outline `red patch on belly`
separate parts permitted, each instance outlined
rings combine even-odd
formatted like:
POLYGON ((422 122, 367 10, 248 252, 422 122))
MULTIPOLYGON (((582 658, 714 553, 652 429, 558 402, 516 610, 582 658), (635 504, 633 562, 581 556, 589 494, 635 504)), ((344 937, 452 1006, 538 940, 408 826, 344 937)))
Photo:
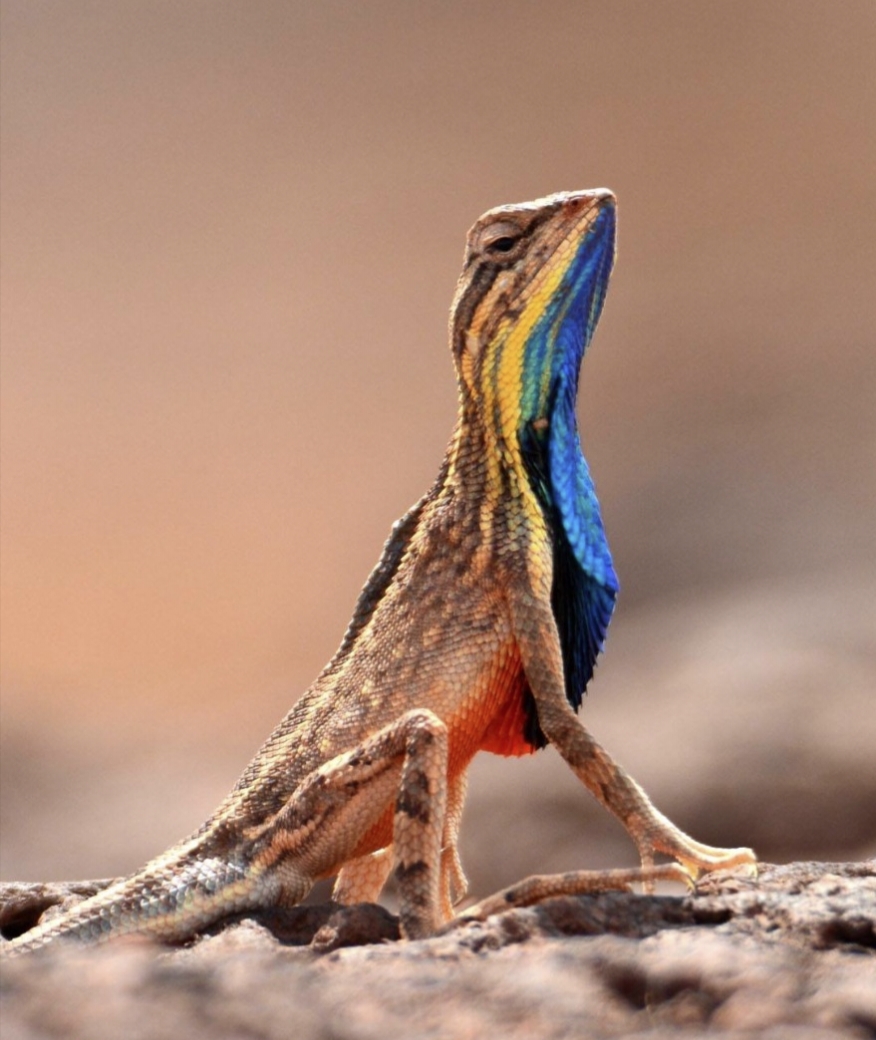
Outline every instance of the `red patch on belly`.
MULTIPOLYGON (((448 780, 452 783, 461 771, 466 769, 474 755, 481 750, 508 757, 515 757, 533 753, 537 749, 524 738, 527 717, 524 698, 528 686, 516 649, 512 646, 489 681, 484 681, 484 688, 471 688, 451 717, 444 716, 449 730, 448 780)), ((379 818, 362 836, 349 858, 354 858, 387 846, 392 842, 395 801, 394 797, 379 818)))
POLYGON ((520 756, 532 753, 537 749, 525 739, 524 733, 527 716, 524 705, 524 696, 527 686, 524 673, 521 668, 506 684, 503 695, 499 697, 493 716, 483 733, 479 746, 481 750, 504 756, 520 756))

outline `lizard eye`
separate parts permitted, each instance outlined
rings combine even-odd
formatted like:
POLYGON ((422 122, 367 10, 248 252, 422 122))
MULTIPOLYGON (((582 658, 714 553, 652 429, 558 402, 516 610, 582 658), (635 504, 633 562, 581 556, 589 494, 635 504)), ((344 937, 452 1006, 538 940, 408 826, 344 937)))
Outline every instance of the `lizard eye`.
POLYGON ((517 243, 518 239, 511 236, 503 236, 486 245, 486 251, 489 253, 506 253, 511 251, 517 243))
POLYGON ((523 233, 517 223, 507 220, 495 222, 482 230, 475 248, 483 255, 490 257, 506 256, 515 250, 521 239, 523 233))

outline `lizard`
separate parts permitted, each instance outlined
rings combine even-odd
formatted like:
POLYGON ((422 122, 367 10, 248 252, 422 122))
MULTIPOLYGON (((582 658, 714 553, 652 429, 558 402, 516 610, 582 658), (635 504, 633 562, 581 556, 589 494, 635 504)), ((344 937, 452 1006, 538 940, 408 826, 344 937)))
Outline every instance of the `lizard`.
POLYGON ((576 410, 580 365, 601 313, 615 254, 616 198, 607 188, 563 193, 487 211, 470 229, 449 321, 449 338, 458 381, 458 417, 433 487, 394 525, 335 655, 270 736, 220 806, 196 832, 133 874, 3 945, 6 955, 32 951, 61 940, 95 943, 132 933, 182 943, 230 915, 300 903, 318 879, 336 877, 332 897, 341 904, 376 901, 393 868, 398 887, 400 934, 407 939, 425 938, 450 924, 561 893, 580 893, 669 879, 690 881, 717 868, 755 868, 752 850, 711 848, 690 838, 655 808, 644 791, 585 728, 576 714, 604 643, 619 587, 591 475, 581 449, 576 410), (478 750, 518 757, 551 743, 583 784, 623 824, 637 847, 641 868, 533 877, 453 917, 468 887, 457 850, 468 766, 478 750), (675 862, 655 864, 659 852, 675 862))

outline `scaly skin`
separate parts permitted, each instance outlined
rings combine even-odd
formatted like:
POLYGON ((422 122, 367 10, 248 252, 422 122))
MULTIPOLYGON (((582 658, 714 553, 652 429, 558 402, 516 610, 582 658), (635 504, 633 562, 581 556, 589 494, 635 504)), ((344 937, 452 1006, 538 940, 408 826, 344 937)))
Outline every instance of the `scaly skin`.
POLYGON ((130 876, 6 945, 7 954, 33 950, 60 939, 98 942, 131 932, 181 942, 234 912, 300 902, 317 879, 338 875, 334 895, 341 903, 376 899, 393 865, 399 882, 402 932, 408 937, 426 936, 447 922, 466 885, 456 849, 467 767, 478 750, 521 756, 550 741, 593 795, 622 821, 639 849, 643 870, 534 878, 472 908, 464 918, 563 892, 580 892, 755 863, 750 849, 717 850, 691 840, 654 809, 644 792, 592 738, 574 714, 604 641, 618 587, 590 474, 580 449, 575 412, 579 366, 601 311, 614 254, 615 199, 604 189, 561 194, 488 212, 471 229, 451 316, 450 338, 459 384, 459 417, 437 479, 425 496, 394 527, 337 653, 263 746, 227 798, 198 832, 130 876), (657 852, 672 857, 681 866, 653 867, 657 852))

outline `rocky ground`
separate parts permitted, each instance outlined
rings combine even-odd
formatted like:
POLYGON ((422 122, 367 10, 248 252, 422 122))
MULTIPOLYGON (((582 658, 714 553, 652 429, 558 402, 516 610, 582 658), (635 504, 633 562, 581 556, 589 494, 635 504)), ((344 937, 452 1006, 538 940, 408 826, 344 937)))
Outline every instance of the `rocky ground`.
MULTIPOLYGON (((80 1037, 149 1039, 175 1036, 368 1040, 388 1037, 612 1037, 643 1033, 653 1036, 757 1036, 811 1040, 830 1037, 866 1038, 876 1036, 876 860, 854 864, 803 863, 763 867, 757 880, 736 876, 707 880, 693 895, 645 897, 618 893, 554 900, 459 927, 427 941, 394 942, 395 919, 378 908, 307 907, 270 921, 242 920, 183 949, 164 952, 139 941, 85 951, 63 949, 3 964, 2 1029, 4 1040, 80 1037)), ((0 923, 10 929, 10 913, 0 923)))

